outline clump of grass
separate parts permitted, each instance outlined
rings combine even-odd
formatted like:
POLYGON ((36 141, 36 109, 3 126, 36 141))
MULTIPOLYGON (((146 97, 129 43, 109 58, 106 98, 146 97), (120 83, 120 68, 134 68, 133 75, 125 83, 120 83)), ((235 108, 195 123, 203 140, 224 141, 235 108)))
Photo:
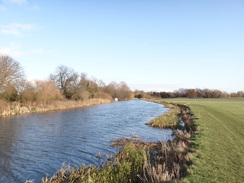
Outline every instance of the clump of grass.
POLYGON ((152 101, 154 102, 161 103, 159 104, 164 104, 165 107, 170 108, 170 110, 164 114, 159 116, 158 117, 151 120, 150 122, 146 123, 148 125, 153 127, 164 128, 171 128, 175 126, 176 126, 179 121, 179 117, 180 109, 177 105, 175 105, 161 101, 152 101))
POLYGON ((132 137, 128 138, 120 137, 122 138, 115 139, 111 141, 113 147, 123 147, 127 144, 129 143, 133 143, 137 148, 152 148, 157 146, 157 143, 155 142, 146 142, 142 141, 138 138, 134 138, 132 137))

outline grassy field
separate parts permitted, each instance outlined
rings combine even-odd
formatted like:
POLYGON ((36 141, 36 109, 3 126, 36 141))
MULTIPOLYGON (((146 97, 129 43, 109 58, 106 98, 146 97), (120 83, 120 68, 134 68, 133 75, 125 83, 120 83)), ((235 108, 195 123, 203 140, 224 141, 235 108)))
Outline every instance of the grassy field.
POLYGON ((185 182, 234 182, 244 182, 244 98, 236 98, 234 99, 168 99, 167 102, 173 102, 185 104, 189 104, 192 110, 199 118, 196 122, 199 126, 199 130, 196 135, 194 151, 195 149, 195 155, 193 159, 193 165, 189 170, 189 176, 182 181, 185 182))

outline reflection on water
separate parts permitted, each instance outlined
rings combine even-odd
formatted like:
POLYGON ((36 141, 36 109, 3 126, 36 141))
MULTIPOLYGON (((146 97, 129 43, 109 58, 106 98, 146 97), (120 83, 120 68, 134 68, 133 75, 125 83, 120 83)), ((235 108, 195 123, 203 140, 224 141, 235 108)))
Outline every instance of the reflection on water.
POLYGON ((83 164, 97 164, 96 154, 100 152, 104 154, 110 154, 117 151, 110 146, 110 140, 121 137, 128 137, 132 134, 138 134, 146 141, 154 141, 171 139, 171 130, 163 130, 149 127, 144 123, 168 110, 161 105, 140 100, 132 100, 130 101, 116 102, 114 103, 63 111, 58 111, 19 116, 4 118, 0 118, 0 182, 25 182, 26 179, 35 180, 35 182, 40 182, 41 178, 46 176, 47 172, 50 176, 59 169, 64 162, 73 166, 83 164))

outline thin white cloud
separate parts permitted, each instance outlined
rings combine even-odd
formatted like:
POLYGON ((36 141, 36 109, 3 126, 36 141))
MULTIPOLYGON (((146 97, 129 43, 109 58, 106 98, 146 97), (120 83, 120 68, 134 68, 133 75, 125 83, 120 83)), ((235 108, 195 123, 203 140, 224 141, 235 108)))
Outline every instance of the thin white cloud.
POLYGON ((32 31, 37 29, 37 26, 32 24, 26 24, 12 23, 14 24, 4 25, 0 25, 0 33, 3 34, 7 34, 11 35, 20 36, 23 32, 27 32, 32 31))
POLYGON ((8 55, 12 57, 18 57, 28 55, 39 55, 44 54, 47 52, 42 48, 38 48, 27 50, 23 50, 23 49, 20 44, 13 42, 12 42, 8 48, 0 48, 0 55, 8 55))
POLYGON ((14 4, 21 5, 27 3, 27 0, 3 0, 3 2, 9 2, 14 4))
POLYGON ((21 51, 10 48, 0 48, 0 55, 8 55, 12 57, 18 57, 22 55, 21 51))

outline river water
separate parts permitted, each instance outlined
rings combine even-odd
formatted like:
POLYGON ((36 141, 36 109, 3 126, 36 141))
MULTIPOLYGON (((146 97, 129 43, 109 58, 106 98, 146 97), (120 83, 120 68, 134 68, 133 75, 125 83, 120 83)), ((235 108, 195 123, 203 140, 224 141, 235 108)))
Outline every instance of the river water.
POLYGON ((144 124, 153 118, 162 114, 168 110, 163 105, 139 100, 131 100, 88 107, 79 108, 68 110, 40 113, 17 116, 0 118, 0 183, 24 183, 27 179, 32 180, 36 183, 41 181, 41 178, 47 175, 51 175, 59 169, 63 163, 73 166, 84 164, 98 164, 98 160, 96 156, 99 152, 106 154, 113 154, 118 149, 111 147, 110 140, 121 137, 129 137, 133 134, 139 134, 143 140, 148 141, 171 140, 171 130, 163 130, 150 127, 144 124))

